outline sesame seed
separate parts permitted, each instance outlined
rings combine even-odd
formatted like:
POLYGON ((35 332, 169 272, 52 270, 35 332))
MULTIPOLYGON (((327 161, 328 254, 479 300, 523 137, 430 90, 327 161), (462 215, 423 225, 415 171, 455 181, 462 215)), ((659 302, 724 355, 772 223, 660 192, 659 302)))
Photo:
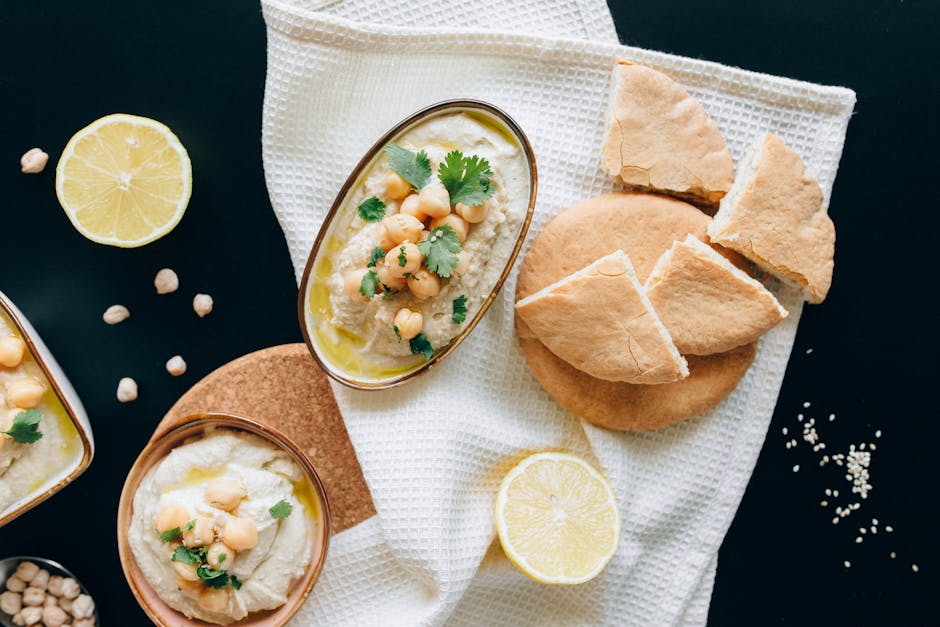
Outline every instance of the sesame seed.
POLYGON ((832 524, 835 525, 839 523, 839 517, 834 517, 832 520, 832 524))
POLYGON ((829 422, 833 422, 834 421, 836 417, 835 414, 830 414, 829 417, 829 422))
POLYGON ((806 355, 812 354, 813 350, 813 348, 807 348, 805 352, 806 355))
POLYGON ((890 554, 890 558, 892 559, 894 559, 896 558, 896 554, 893 550, 890 554))
POLYGON ((823 507, 827 507, 828 505, 828 501, 824 500, 820 501, 820 506, 823 507))
POLYGON ((812 404, 808 401, 804 401, 802 406, 804 407, 802 408, 809 408, 811 405, 812 404))
POLYGON ((787 427, 783 427, 782 429, 782 433, 783 435, 787 435, 788 434, 788 430, 787 427))
POLYGON ((839 495, 839 491, 837 490, 833 490, 832 495, 834 497, 838 497, 839 495))
POLYGON ((889 533, 893 532, 893 527, 889 525, 885 527, 885 531, 889 533))
POLYGON ((875 526, 871 526, 870 529, 872 534, 877 534, 877 532, 878 528, 875 526))
POLYGON ((800 467, 799 465, 794 465, 792 469, 793 472, 795 473, 799 471, 800 467))
POLYGON ((850 568, 851 566, 851 562, 847 560, 846 559, 843 563, 845 568, 850 568))
POLYGON ((861 534, 865 534, 866 533, 866 529, 864 527, 860 527, 859 530, 859 531, 861 534))
POLYGON ((857 536, 854 543, 859 544, 863 542, 863 538, 861 536, 857 536))
POLYGON ((804 414, 800 413, 797 416, 797 420, 800 422, 802 422, 804 418, 804 414))
POLYGON ((828 488, 825 490, 825 494, 828 496, 832 496, 832 490, 828 488))
POLYGON ((875 436, 876 438, 880 438, 882 434, 882 432, 880 429, 875 432, 875 436))
POLYGON ((912 564, 911 567, 912 571, 916 573, 917 572, 919 571, 919 568, 917 564, 912 564))
POLYGON ((876 446, 874 443, 870 443, 869 445, 869 449, 873 451, 876 450, 877 447, 876 446))

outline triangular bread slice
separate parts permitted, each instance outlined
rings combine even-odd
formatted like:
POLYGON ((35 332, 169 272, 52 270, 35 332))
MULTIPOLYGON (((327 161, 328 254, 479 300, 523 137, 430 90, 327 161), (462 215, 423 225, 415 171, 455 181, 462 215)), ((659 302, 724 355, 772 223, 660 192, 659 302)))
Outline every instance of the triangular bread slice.
POLYGON ((613 71, 612 95, 608 113, 607 131, 602 146, 603 166, 608 173, 621 179, 623 183, 633 188, 657 190, 695 201, 716 206, 731 187, 733 179, 733 162, 724 138, 701 104, 672 79, 653 69, 619 60, 613 71))
POLYGON ((708 230, 710 240, 740 253, 768 272, 801 289, 809 303, 820 303, 825 299, 831 284, 834 263, 835 227, 822 205, 823 194, 816 180, 806 175, 800 156, 775 135, 767 132, 753 144, 740 164, 738 175, 731 190, 723 200, 708 230))
POLYGON ((705 355, 724 352, 756 340, 765 332, 785 318, 788 313, 762 284, 745 273, 712 248, 690 234, 683 242, 677 242, 660 258, 646 282, 645 289, 647 296, 680 353, 684 354, 705 355))
POLYGON ((654 384, 673 382, 688 376, 687 363, 677 350, 646 297, 628 257, 622 250, 617 250, 574 273, 519 301, 515 309, 532 332, 556 355, 578 369, 592 376, 609 381, 654 384))

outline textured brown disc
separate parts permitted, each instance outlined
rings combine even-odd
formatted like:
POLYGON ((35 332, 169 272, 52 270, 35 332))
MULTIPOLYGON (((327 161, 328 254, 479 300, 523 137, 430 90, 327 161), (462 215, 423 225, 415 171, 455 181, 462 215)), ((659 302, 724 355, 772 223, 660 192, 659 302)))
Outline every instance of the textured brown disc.
POLYGON ((326 376, 313 360, 304 344, 291 344, 268 348, 246 355, 223 366, 208 375, 184 394, 170 410, 157 428, 158 433, 171 427, 178 421, 192 414, 204 412, 225 412, 249 417, 279 429, 307 453, 323 484, 329 501, 334 533, 349 528, 375 514, 375 508, 326 376))
MULTIPOLYGON (((677 240, 684 240, 689 233, 707 242, 705 231, 711 219, 691 204, 655 194, 617 192, 589 199, 562 212, 547 225, 532 244, 523 262, 517 284, 516 299, 521 299, 619 249, 629 256, 640 280, 644 281, 661 255, 677 240)), ((660 385, 638 385, 600 380, 577 370, 545 348, 517 316, 516 324, 524 354, 533 373, 544 389, 560 404, 574 414, 600 426, 620 430, 645 430, 659 428, 698 415, 716 405, 735 388, 756 355, 756 342, 724 353, 702 357, 688 356, 690 376, 683 381, 660 385)))

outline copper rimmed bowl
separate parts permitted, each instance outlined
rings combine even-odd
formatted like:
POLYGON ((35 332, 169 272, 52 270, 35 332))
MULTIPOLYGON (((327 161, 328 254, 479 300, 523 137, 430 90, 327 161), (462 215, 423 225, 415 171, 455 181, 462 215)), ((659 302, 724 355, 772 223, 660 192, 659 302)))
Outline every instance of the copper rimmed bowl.
POLYGON ((474 329, 496 297, 510 272, 523 244, 533 214, 537 191, 537 167, 531 144, 520 126, 506 113, 492 104, 476 100, 449 100, 426 107, 409 116, 384 133, 366 153, 344 183, 325 218, 310 252, 300 285, 298 299, 298 316, 304 340, 314 359, 331 378, 349 387, 364 390, 386 389, 413 380, 445 359, 474 329), (348 226, 356 209, 350 199, 383 156, 383 149, 413 129, 437 117, 458 113, 464 113, 495 131, 520 150, 527 176, 523 198, 526 209, 511 240, 513 244, 479 308, 459 333, 443 346, 435 346, 433 357, 424 361, 416 360, 401 366, 383 366, 371 372, 352 360, 343 361, 335 356, 354 351, 357 339, 329 327, 328 321, 332 307, 326 282, 332 270, 331 255, 337 254, 336 243, 342 239, 336 234, 348 226))
POLYGON ((285 451, 302 470, 311 492, 317 502, 317 514, 314 518, 314 533, 309 564, 304 574, 294 585, 285 604, 274 610, 255 613, 231 624, 241 627, 279 627, 285 624, 300 608, 310 593, 322 569, 331 533, 329 507, 323 486, 311 462, 298 446, 278 430, 249 418, 225 413, 207 413, 189 416, 168 429, 159 429, 144 448, 129 472, 120 497, 117 524, 117 536, 121 566, 132 592, 143 610, 155 624, 168 627, 205 627, 213 624, 189 618, 169 606, 161 599, 145 577, 136 561, 130 546, 128 536, 133 516, 133 500, 140 483, 151 468, 166 457, 172 449, 214 430, 228 430, 253 434, 285 451))

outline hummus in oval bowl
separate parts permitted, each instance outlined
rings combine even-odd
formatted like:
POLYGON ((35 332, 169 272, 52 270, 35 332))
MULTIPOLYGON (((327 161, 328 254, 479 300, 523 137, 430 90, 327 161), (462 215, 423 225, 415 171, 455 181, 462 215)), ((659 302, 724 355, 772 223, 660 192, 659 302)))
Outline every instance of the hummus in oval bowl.
POLYGON ((444 103, 410 118, 387 134, 349 179, 322 228, 302 281, 300 307, 308 344, 328 374, 352 387, 377 388, 393 385, 447 353, 470 331, 495 296, 517 253, 528 226, 535 194, 535 164, 525 136, 506 115, 482 103, 444 103))
POLYGON ((133 496, 133 513, 127 537, 134 559, 150 586, 167 605, 189 617, 217 624, 229 624, 259 612, 280 608, 309 567, 322 532, 324 513, 303 471, 287 452, 251 433, 227 429, 214 429, 173 449, 146 473, 133 496))

